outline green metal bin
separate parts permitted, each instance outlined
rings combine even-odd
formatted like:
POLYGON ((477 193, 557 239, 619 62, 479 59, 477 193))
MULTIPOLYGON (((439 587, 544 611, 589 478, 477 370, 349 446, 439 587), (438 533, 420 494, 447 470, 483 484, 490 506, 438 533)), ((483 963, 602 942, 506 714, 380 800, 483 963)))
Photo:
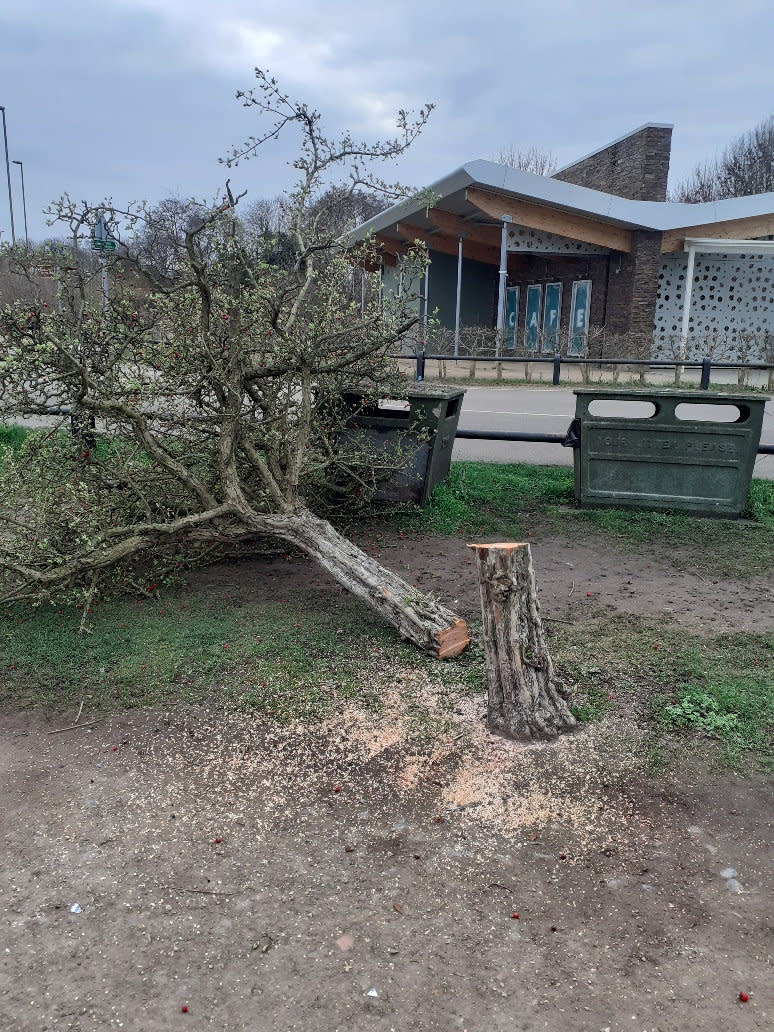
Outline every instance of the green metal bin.
POLYGON ((759 395, 670 390, 577 388, 576 403, 574 471, 576 499, 582 507, 644 508, 654 510, 672 510, 723 517, 738 517, 744 510, 760 439, 766 396, 759 395))
POLYGON ((343 403, 355 413, 347 422, 347 438, 349 443, 365 444, 375 452, 396 458, 401 465, 379 486, 375 501, 392 503, 410 501, 424 507, 433 489, 448 476, 454 442, 465 390, 457 387, 423 383, 409 388, 402 399, 383 398, 373 405, 363 407, 363 394, 348 392, 343 395, 343 403))

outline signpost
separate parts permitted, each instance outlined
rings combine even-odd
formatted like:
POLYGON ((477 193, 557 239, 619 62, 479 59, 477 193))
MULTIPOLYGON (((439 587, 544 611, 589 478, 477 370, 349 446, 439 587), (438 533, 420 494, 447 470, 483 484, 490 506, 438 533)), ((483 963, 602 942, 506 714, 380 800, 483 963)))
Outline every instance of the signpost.
POLYGON ((103 251, 114 251, 116 248, 116 241, 110 235, 104 213, 101 213, 98 217, 93 229, 91 242, 92 250, 103 251))
POLYGON ((561 310, 562 283, 547 283, 545 290, 545 299, 543 319, 543 338, 542 349, 544 353, 556 353, 559 349, 559 330, 561 310))
POLYGON ((592 284, 590 280, 574 281, 572 291, 568 351, 568 355, 582 355, 585 350, 588 338, 589 316, 592 284))
MULTIPOLYGON (((117 242, 110 235, 104 213, 100 213, 93 229, 91 243, 92 250, 101 252, 103 257, 106 252, 116 251, 117 242)), ((103 311, 106 318, 109 310, 109 301, 107 268, 103 262, 102 269, 103 311)))

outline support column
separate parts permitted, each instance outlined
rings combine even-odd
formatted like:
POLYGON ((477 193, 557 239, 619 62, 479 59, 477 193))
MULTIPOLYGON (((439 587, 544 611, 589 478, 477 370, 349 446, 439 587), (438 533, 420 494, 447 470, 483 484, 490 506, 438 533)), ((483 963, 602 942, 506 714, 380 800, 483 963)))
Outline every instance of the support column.
POLYGON ((680 347, 681 351, 681 357, 685 356, 687 349, 692 293, 695 265, 695 247, 692 245, 688 245, 688 258, 685 278, 680 347))
POLYGON ((498 291, 497 327, 496 340, 496 353, 497 357, 501 356, 504 334, 505 306, 507 275, 507 239, 508 225, 513 221, 509 215, 502 215, 502 224, 498 291))
POLYGON ((430 264, 428 252, 426 252, 424 276, 424 307, 423 322, 425 339, 427 338, 429 315, 429 274, 430 264))
POLYGON ((464 234, 460 234, 458 244, 457 278, 456 297, 454 351, 455 357, 459 355, 460 323, 461 307, 462 264, 463 258, 463 244, 464 234))

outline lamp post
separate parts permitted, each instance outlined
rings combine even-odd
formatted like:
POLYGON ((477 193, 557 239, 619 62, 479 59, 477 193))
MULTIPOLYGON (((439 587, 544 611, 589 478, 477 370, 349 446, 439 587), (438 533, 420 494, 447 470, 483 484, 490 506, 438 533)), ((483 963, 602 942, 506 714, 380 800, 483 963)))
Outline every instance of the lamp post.
POLYGON ((26 200, 23 169, 23 162, 19 160, 13 160, 12 163, 17 164, 20 168, 23 204, 24 223, 25 233, 25 240, 27 249, 29 249, 29 242, 27 222, 26 204, 26 200))
POLYGON ((8 151, 6 121, 5 107, 0 104, 0 112, 2 112, 3 128, 5 151, 5 158, 7 174, 11 227, 12 241, 12 245, 15 246, 15 232, 13 210, 10 170, 8 151))

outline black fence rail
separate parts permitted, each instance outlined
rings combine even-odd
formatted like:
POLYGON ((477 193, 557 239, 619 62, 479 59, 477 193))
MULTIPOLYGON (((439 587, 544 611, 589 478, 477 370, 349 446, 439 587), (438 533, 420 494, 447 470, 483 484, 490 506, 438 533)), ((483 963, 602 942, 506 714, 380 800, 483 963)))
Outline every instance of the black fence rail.
POLYGON ((597 358, 553 355, 503 356, 493 356, 434 354, 421 350, 415 354, 390 355, 394 359, 416 362, 416 377, 418 381, 424 380, 426 361, 451 361, 486 362, 498 364, 552 364, 552 384, 558 386, 561 382, 561 370, 563 365, 576 366, 612 367, 621 366, 657 369, 701 369, 700 390, 709 388, 712 369, 730 369, 769 372, 774 369, 774 363, 764 362, 720 361, 706 357, 700 360, 678 359, 655 359, 597 358))
MULTIPOLYGON (((507 431, 475 430, 458 427, 454 439, 486 440, 556 444, 566 446, 567 434, 532 433, 525 431, 507 431)), ((774 455, 774 445, 760 444, 757 450, 757 454, 774 455)))
MULTIPOLYGON (((539 361, 553 364, 553 385, 560 385, 561 363, 578 364, 634 365, 661 368, 687 367, 701 369, 700 389, 708 389, 712 367, 768 371, 774 367, 771 363, 712 362, 708 357, 701 361, 629 360, 565 358, 558 356, 538 357, 527 359, 508 357, 498 358, 487 357, 484 361, 509 362, 539 361)), ((454 439, 484 440, 556 444, 567 446, 567 434, 534 433, 526 431, 507 431, 477 430, 458 427, 454 439)), ((421 351, 415 356, 391 356, 406 359, 416 359, 418 381, 423 380, 426 360, 449 359, 448 355, 429 355, 421 351)), ((756 454, 774 455, 774 444, 760 443, 756 454)), ((462 356, 478 361, 483 360, 473 356, 462 356)))

